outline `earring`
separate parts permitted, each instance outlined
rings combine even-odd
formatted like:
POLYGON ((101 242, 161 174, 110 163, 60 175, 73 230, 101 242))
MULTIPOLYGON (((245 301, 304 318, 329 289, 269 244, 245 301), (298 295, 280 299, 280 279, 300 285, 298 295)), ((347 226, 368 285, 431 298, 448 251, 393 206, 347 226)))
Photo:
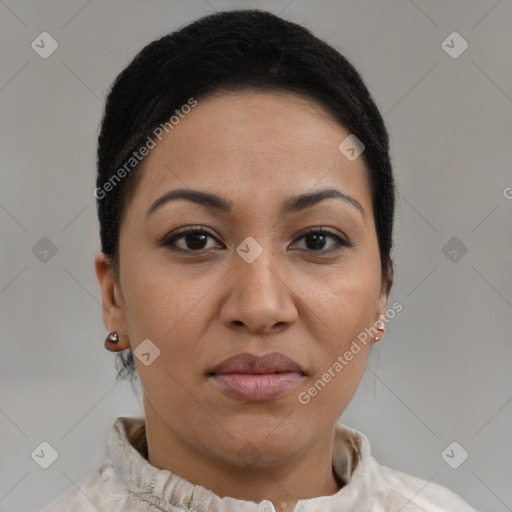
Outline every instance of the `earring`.
POLYGON ((375 337, 375 340, 376 342, 381 340, 385 332, 385 329, 378 329, 382 331, 382 335, 377 337, 375 337))
POLYGON ((110 332, 106 338, 105 343, 110 343, 115 344, 119 342, 119 337, 118 333, 114 331, 115 332, 110 332))

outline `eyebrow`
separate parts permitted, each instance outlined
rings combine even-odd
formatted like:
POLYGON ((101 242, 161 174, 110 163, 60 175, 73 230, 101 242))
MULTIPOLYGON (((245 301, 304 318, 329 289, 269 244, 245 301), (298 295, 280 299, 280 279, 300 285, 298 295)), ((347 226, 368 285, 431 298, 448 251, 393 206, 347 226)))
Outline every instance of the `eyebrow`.
MULTIPOLYGON (((187 200, 209 209, 215 210, 226 213, 230 213, 232 209, 232 202, 213 193, 192 189, 176 189, 167 192, 152 203, 146 213, 146 218, 163 205, 173 200, 187 200)), ((324 200, 334 198, 339 199, 355 207, 365 218, 365 213, 361 204, 353 197, 335 188, 328 188, 323 190, 301 194, 287 199, 283 204, 280 211, 280 216, 283 217, 312 207, 324 200)))

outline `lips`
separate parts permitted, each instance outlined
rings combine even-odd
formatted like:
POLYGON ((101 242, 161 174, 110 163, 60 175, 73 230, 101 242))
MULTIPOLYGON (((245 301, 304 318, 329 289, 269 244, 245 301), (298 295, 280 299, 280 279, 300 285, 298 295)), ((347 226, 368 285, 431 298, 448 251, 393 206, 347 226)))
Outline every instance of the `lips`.
POLYGON ((283 396, 297 386, 306 375, 303 369, 298 363, 281 353, 273 352, 260 357, 249 353, 244 353, 228 358, 212 369, 209 373, 210 381, 224 393, 233 398, 246 401, 262 401, 274 399, 283 396))
POLYGON ((242 353, 231 357, 225 360, 213 368, 210 373, 219 375, 226 374, 247 374, 251 375, 262 374, 285 373, 298 373, 304 375, 306 374, 300 365, 292 359, 279 352, 272 352, 260 357, 249 353, 242 353))

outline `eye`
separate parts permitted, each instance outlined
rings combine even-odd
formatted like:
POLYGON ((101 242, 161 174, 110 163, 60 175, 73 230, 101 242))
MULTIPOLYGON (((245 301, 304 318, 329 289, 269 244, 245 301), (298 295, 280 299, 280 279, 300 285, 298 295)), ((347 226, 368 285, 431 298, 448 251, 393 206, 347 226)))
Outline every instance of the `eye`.
POLYGON ((339 250, 343 247, 352 247, 354 244, 345 240, 339 236, 327 230, 315 228, 310 230, 297 239, 306 241, 306 246, 305 250, 313 252, 328 253, 339 250), (332 245, 326 249, 325 248, 326 242, 329 238, 335 242, 332 245))
POLYGON ((207 247, 206 243, 208 238, 215 239, 211 234, 202 228, 196 227, 197 228, 188 229, 179 233, 176 233, 171 236, 166 237, 162 240, 161 245, 185 252, 197 252, 211 249, 211 247, 207 247))
MULTIPOLYGON (((208 238, 216 241, 215 237, 203 228, 199 227, 194 227, 165 237, 160 243, 161 246, 169 247, 172 250, 192 253, 195 252, 207 251, 213 247, 207 247, 207 242, 208 238)), ((298 249, 320 253, 329 253, 337 251, 344 247, 352 247, 354 244, 327 230, 320 228, 315 228, 308 231, 298 238, 299 241, 304 240, 307 247, 298 249), (333 242, 325 249, 326 244, 329 239, 333 242)), ((297 244, 295 241, 292 247, 297 248, 297 244)))

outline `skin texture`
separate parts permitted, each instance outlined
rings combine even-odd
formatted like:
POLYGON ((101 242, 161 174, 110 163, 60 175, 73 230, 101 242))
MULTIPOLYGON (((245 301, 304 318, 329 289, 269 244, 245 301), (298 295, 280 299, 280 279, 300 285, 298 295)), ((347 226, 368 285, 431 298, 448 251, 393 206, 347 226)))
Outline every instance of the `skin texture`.
POLYGON ((216 495, 256 501, 269 498, 280 511, 292 509, 297 499, 334 494, 339 489, 331 464, 335 424, 359 385, 373 338, 308 404, 299 403, 298 394, 310 388, 365 329, 374 325, 387 309, 388 296, 383 286, 368 176, 363 157, 350 162, 337 148, 350 133, 314 102, 291 93, 249 92, 219 93, 205 98, 145 157, 140 181, 123 218, 120 235, 120 274, 117 282, 99 252, 95 262, 104 308, 103 318, 108 331, 118 331, 121 341, 108 350, 134 349, 148 337, 162 352, 149 367, 134 357, 143 389, 150 463, 212 490, 216 495), (282 397, 261 402, 245 401, 225 395, 205 374, 226 358, 244 351, 260 355, 273 351, 283 352, 301 365, 306 374, 299 386, 282 397), (185 200, 170 201, 145 218, 149 206, 168 190, 186 187, 215 193, 233 202, 232 213, 222 213, 185 200), (364 215, 350 203, 332 198, 281 219, 278 208, 288 197, 332 187, 354 197, 364 208, 364 215), (200 226, 211 236, 201 245, 183 237, 174 243, 184 251, 180 253, 157 242, 181 227, 200 226), (322 227, 355 245, 326 252, 337 245, 335 238, 327 237, 319 250, 303 231, 322 227), (235 250, 250 235, 264 250, 252 263, 247 263, 235 250), (255 460, 249 465, 240 456, 249 450, 255 460))

